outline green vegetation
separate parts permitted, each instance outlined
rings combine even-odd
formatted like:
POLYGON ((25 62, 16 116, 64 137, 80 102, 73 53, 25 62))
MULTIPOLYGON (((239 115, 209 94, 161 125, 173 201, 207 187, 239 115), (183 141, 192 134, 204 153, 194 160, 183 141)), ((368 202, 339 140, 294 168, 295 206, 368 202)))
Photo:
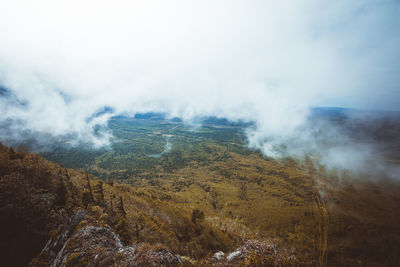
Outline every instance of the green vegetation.
POLYGON ((109 148, 94 150, 85 145, 75 148, 71 148, 62 144, 48 152, 40 153, 46 158, 62 164, 66 167, 88 169, 90 173, 103 179, 122 180, 128 180, 132 183, 150 175, 155 177, 164 172, 170 172, 187 166, 189 162, 195 161, 199 164, 204 165, 209 164, 215 158, 209 158, 213 153, 213 145, 218 144, 226 148, 226 153, 218 160, 222 160, 226 157, 228 152, 234 152, 245 155, 253 153, 244 147, 245 137, 242 126, 234 125, 227 126, 209 125, 204 125, 200 128, 194 128, 181 122, 165 120, 154 120, 119 118, 110 120, 109 125, 115 139, 109 148))

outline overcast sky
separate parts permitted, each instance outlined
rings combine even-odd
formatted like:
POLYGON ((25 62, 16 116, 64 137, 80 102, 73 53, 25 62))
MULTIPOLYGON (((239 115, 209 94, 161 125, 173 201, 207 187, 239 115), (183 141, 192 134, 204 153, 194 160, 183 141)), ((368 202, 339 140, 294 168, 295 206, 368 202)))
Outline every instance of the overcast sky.
POLYGON ((0 84, 9 91, 0 98, 0 114, 2 122, 8 119, 19 122, 15 129, 25 129, 54 134, 76 133, 84 139, 91 138, 92 126, 107 122, 107 115, 91 122, 92 115, 105 106, 112 107, 116 113, 132 114, 145 111, 161 111, 188 119, 201 115, 215 115, 235 119, 251 120, 257 122, 257 129, 265 135, 286 135, 304 121, 308 108, 314 106, 334 106, 369 109, 400 110, 400 1, 346 0, 250 1, 246 0, 156 1, 117 0, 107 1, 1 0, 0 5, 0 84))

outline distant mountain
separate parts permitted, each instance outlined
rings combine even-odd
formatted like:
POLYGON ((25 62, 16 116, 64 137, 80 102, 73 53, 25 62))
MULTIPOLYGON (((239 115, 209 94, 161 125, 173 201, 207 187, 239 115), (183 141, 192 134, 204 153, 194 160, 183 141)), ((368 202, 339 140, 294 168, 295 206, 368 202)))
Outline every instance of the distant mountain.
POLYGON ((315 116, 336 117, 353 117, 376 118, 380 118, 380 119, 385 117, 390 118, 400 118, 400 111, 373 110, 357 109, 337 107, 312 107, 311 110, 311 116, 315 116))

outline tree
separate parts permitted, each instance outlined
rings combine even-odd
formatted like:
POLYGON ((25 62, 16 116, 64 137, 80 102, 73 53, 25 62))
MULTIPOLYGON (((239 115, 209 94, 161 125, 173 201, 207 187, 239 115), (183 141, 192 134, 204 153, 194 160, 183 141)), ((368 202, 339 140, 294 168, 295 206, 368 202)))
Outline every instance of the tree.
POLYGON ((98 181, 98 183, 93 186, 93 195, 95 199, 95 201, 98 205, 103 206, 105 205, 104 195, 103 188, 103 183, 102 181, 98 181))
POLYGON ((56 188, 55 192, 56 196, 55 203, 53 203, 57 206, 64 206, 66 205, 67 197, 67 191, 62 178, 60 178, 56 183, 56 188))
POLYGON ((246 200, 247 198, 247 187, 245 183, 243 181, 240 185, 238 193, 238 198, 242 200, 246 200))
POLYGON ((204 215, 203 211, 202 211, 198 209, 194 209, 192 212, 192 216, 191 218, 192 222, 196 224, 196 222, 203 221, 204 219, 204 215))

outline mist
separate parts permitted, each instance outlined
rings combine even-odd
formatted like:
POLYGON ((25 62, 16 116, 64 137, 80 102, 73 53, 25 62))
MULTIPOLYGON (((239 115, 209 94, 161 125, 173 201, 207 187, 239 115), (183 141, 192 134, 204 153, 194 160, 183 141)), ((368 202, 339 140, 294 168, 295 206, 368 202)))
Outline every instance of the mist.
MULTIPOLYGON (((68 136, 74 142, 88 142, 97 148, 109 145, 113 135, 107 130, 107 122, 110 117, 121 114, 131 116, 140 112, 160 112, 189 121, 199 117, 212 116, 253 123, 254 127, 248 129, 249 146, 261 150, 267 156, 306 155, 312 148, 321 151, 309 121, 310 109, 315 106, 331 106, 367 109, 400 110, 400 5, 399 1, 317 1, 311 0, 295 1, 169 1, 32 1, 4 0, 0 5, 2 12, 0 19, 0 141, 11 144, 33 138, 51 139, 68 136)), ((340 155, 350 154, 339 146, 335 146, 322 161, 341 167, 340 155)), ((354 158, 362 158, 373 150, 369 145, 362 144, 364 153, 354 158)), ((341 145, 348 138, 344 132, 337 135, 341 145)), ((351 166, 365 165, 361 161, 352 162, 351 166)))

